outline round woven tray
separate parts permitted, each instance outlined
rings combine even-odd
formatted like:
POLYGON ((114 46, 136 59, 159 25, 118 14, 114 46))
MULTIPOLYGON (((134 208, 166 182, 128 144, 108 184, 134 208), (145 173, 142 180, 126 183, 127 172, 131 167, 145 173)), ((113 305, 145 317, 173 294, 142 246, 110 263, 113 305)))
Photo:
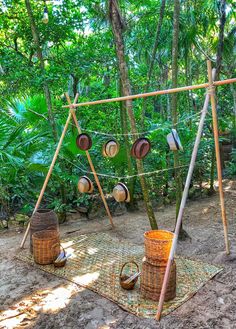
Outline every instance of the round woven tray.
POLYGON ((53 230, 47 230, 43 231, 34 233, 32 237, 33 241, 33 251, 34 261, 39 264, 44 265, 53 263, 53 262, 58 256, 60 252, 60 241, 59 234, 57 231, 53 230))
MULTIPOLYGON (((147 262, 146 258, 144 258, 142 266, 141 279, 140 286, 140 290, 144 298, 150 299, 158 302, 160 296, 162 285, 164 278, 166 266, 155 266, 147 262)), ((168 283, 167 289, 165 297, 165 301, 168 301, 176 297, 176 265, 174 261, 171 268, 169 283, 168 283)))
POLYGON ((150 263, 154 265, 158 265, 160 263, 165 263, 167 262, 171 247, 174 234, 172 232, 161 230, 152 230, 144 233, 145 255, 150 263))

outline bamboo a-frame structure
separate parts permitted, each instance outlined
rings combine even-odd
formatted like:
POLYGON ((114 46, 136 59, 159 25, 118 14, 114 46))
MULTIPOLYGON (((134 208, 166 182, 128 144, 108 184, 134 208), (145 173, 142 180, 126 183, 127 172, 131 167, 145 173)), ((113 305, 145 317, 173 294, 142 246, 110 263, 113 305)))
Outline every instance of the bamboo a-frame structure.
MULTIPOLYGON (((42 188, 36 204, 34 209, 33 214, 36 212, 41 202, 46 188, 52 172, 59 153, 60 149, 71 119, 73 119, 74 122, 77 128, 79 134, 81 133, 81 129, 77 120, 77 118, 75 113, 74 104, 77 102, 79 94, 76 94, 73 104, 72 104, 69 96, 66 92, 65 95, 69 105, 69 111, 65 126, 64 127, 62 134, 59 141, 54 155, 46 177, 42 188)), ((112 228, 114 228, 114 225, 112 217, 108 206, 105 197, 99 180, 93 164, 92 160, 88 151, 86 151, 86 155, 92 172, 97 185, 108 216, 112 228)), ((22 241, 20 247, 23 248, 26 239, 29 232, 30 226, 30 222, 28 225, 22 241)))
MULTIPOLYGON (((211 100, 214 138, 219 186, 219 192, 225 243, 226 253, 230 254, 228 235, 228 227, 225 209, 224 197, 222 181, 221 162, 220 158, 218 129, 215 94, 215 87, 236 82, 236 78, 217 81, 214 81, 214 70, 212 73, 211 62, 207 60, 208 78, 209 82, 201 84, 170 89, 134 95, 127 96, 81 103, 77 103, 78 98, 78 94, 76 95, 73 103, 72 104, 68 94, 65 94, 67 99, 68 105, 63 106, 63 108, 69 108, 68 117, 58 144, 51 164, 36 204, 33 213, 35 213, 39 207, 58 155, 71 118, 73 119, 79 133, 81 133, 81 129, 77 120, 75 112, 77 107, 86 106, 136 99, 180 92, 190 90, 206 88, 207 92, 200 120, 190 163, 187 177, 176 224, 173 241, 167 265, 159 302, 156 319, 160 320, 171 266, 175 253, 177 245, 178 237, 188 193, 200 141, 208 106, 209 100, 211 100)), ((112 227, 114 226, 110 212, 101 186, 89 153, 87 150, 86 155, 92 171, 100 193, 112 227)), ((21 248, 23 247, 28 234, 29 233, 30 223, 29 223, 21 244, 21 248)))

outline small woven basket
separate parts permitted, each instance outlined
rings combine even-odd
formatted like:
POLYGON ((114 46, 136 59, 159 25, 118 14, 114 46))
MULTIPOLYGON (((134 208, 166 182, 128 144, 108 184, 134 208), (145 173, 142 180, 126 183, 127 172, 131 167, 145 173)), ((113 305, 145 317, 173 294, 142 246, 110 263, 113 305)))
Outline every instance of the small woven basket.
POLYGON ((127 262, 122 265, 119 278, 120 284, 120 285, 123 289, 130 290, 134 289, 134 287, 138 279, 138 277, 137 277, 130 282, 128 283, 124 282, 132 276, 130 275, 123 274, 123 271, 126 265, 129 264, 134 264, 136 266, 137 270, 137 272, 139 272, 139 268, 138 264, 134 261, 129 261, 131 262, 127 262))
MULTIPOLYGON (((155 266, 147 262, 146 258, 144 258, 142 266, 141 279, 140 286, 140 290, 143 297, 151 300, 158 301, 160 296, 161 291, 165 273, 166 269, 166 266, 155 266)), ((168 301, 176 297, 176 265, 174 261, 171 267, 170 276, 165 297, 165 301, 168 301)))
POLYGON ((46 231, 42 231, 34 233, 32 237, 33 241, 33 251, 34 261, 38 264, 44 265, 53 263, 53 262, 58 256, 60 252, 60 241, 59 234, 57 231, 53 230, 44 230, 46 231))
POLYGON ((172 232, 161 230, 152 230, 144 233, 145 255, 149 263, 157 266, 161 263, 165 264, 168 260, 168 258, 170 251, 174 234, 172 232))

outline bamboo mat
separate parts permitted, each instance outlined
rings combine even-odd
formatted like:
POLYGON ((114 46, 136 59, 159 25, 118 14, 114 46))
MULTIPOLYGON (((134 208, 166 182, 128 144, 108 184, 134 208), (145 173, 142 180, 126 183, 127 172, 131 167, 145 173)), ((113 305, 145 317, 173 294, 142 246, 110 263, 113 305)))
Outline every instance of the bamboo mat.
MULTIPOLYGON (((136 284, 135 289, 131 291, 127 291, 122 289, 119 284, 119 275, 122 264, 130 260, 135 260, 141 267, 142 259, 144 255, 143 247, 135 245, 113 238, 105 233, 91 233, 93 234, 83 235, 73 238, 68 238, 62 241, 62 245, 66 248, 67 253, 73 254, 68 260, 64 268, 56 268, 52 265, 45 265, 43 266, 35 264, 30 253, 23 249, 16 257, 33 265, 44 271, 73 282, 89 289, 111 300, 127 311, 141 317, 148 318, 153 318, 156 313, 158 303, 143 298, 139 292, 139 284, 136 284)), ((164 304, 163 312, 163 316, 168 314, 184 303, 190 298, 209 280, 222 270, 222 268, 203 262, 179 257, 176 258, 177 272, 177 291, 176 298, 164 304)))

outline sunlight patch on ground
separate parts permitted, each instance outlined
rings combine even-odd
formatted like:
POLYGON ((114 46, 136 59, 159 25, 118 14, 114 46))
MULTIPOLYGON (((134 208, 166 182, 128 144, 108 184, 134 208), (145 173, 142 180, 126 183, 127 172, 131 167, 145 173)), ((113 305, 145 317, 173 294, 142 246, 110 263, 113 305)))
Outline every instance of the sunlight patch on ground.
POLYGON ((95 254, 95 253, 99 251, 97 250, 99 249, 90 247, 86 250, 88 250, 88 254, 91 255, 95 254))
MULTIPOLYGON (((86 236, 82 236, 80 240, 75 242, 72 240, 65 242, 61 244, 64 249, 66 250, 66 254, 69 255, 70 253, 71 257, 71 258, 75 258, 77 257, 75 251, 76 250, 72 247, 76 244, 77 245, 87 239, 87 237, 86 236)), ((90 254, 92 254, 96 252, 94 249, 94 251, 92 250, 90 254)))
POLYGON ((55 289, 49 294, 48 294, 44 300, 44 304, 42 308, 43 311, 46 312, 55 312, 62 308, 66 307, 70 300, 71 295, 72 296, 74 288, 71 286, 67 287, 60 287, 56 289, 55 289))
POLYGON ((209 209, 209 207, 205 207, 202 211, 203 215, 204 214, 208 213, 209 209))
POLYGON ((81 239, 75 242, 73 240, 62 243, 63 248, 67 249, 68 248, 76 244, 77 245, 87 239, 87 237, 85 236, 83 237, 81 237, 81 239))
POLYGON ((73 281, 77 282, 78 284, 87 285, 88 285, 94 281, 96 281, 98 278, 100 274, 99 272, 94 272, 90 273, 87 273, 83 275, 77 276, 76 275, 73 279, 73 281))
POLYGON ((56 287, 55 288, 36 291, 33 295, 25 297, 20 301, 11 306, 0 314, 0 328, 11 329, 15 328, 20 325, 22 326, 33 325, 40 313, 55 313, 66 307, 69 303, 72 296, 85 289, 74 284, 67 284, 69 285, 56 287))

